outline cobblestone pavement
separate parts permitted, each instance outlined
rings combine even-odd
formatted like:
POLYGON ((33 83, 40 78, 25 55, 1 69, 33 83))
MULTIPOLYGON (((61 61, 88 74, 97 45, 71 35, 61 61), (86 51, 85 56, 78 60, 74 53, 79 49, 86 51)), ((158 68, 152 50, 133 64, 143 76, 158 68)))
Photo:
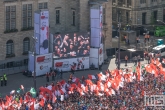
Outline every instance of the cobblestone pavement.
MULTIPOLYGON (((33 77, 27 77, 25 76, 21 73, 16 73, 18 74, 8 75, 8 79, 7 86, 6 86, 1 87, 0 85, 0 90, 1 96, 5 96, 5 95, 10 93, 13 90, 18 90, 19 87, 20 89, 20 85, 24 85, 25 89, 25 91, 29 91, 32 86, 33 88, 34 83, 33 82, 33 77)), ((89 74, 94 74, 92 75, 98 74, 101 70, 96 69, 94 70, 88 70, 80 71, 76 71, 74 75, 76 77, 81 78, 83 74, 86 78, 88 75, 89 74)), ((106 69, 110 68, 108 69, 112 70, 116 68, 115 59, 116 58, 111 58, 108 63, 103 65, 102 69, 103 73, 106 69)), ((37 77, 36 80, 37 84, 37 88, 41 87, 39 86, 44 86, 46 83, 49 84, 53 83, 52 82, 50 77, 50 82, 48 83, 46 81, 46 77, 44 76, 39 76, 41 77, 37 77)), ((70 73, 71 72, 64 72, 63 75, 63 79, 68 80, 70 73)), ((123 63, 121 63, 121 68, 125 68, 129 67, 133 66, 133 63, 129 62, 127 67, 125 67, 125 64, 123 63)), ((143 64, 144 64, 147 62, 145 61, 140 62, 143 64)), ((55 82, 61 79, 58 78, 57 77, 55 82)))

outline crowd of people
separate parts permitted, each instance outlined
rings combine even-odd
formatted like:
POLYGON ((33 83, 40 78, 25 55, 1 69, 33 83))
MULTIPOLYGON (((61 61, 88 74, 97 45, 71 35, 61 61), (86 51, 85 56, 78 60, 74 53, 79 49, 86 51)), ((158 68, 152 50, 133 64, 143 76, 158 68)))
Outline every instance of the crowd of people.
MULTIPOLYGON (((107 70, 105 72, 94 75, 90 75, 90 74, 86 77, 78 78, 71 74, 68 81, 62 80, 57 82, 50 85, 46 84, 45 86, 40 87, 35 98, 32 94, 28 92, 22 94, 15 92, 5 97, 0 99, 0 109, 5 110, 16 110, 14 109, 21 110, 144 110, 142 109, 148 110, 159 109, 164 110, 165 107, 157 107, 153 106, 147 107, 149 106, 144 105, 144 99, 145 95, 165 95, 165 71, 158 59, 151 59, 150 64, 144 65, 139 64, 135 67, 135 71, 130 68, 123 70, 118 70, 116 69, 111 71, 107 70)), ((22 87, 22 91, 24 91, 22 87)))
POLYGON ((89 55, 90 45, 90 41, 89 34, 88 34, 85 36, 81 35, 83 34, 79 35, 76 33, 72 34, 74 35, 66 34, 63 36, 60 34, 56 35, 54 39, 54 56, 57 57, 67 57, 82 56, 89 55))

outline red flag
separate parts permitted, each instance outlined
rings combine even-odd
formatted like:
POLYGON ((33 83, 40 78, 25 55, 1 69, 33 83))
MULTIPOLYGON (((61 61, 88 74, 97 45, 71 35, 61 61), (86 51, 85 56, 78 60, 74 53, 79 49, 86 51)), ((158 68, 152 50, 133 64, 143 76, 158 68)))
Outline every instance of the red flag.
POLYGON ((44 107, 44 99, 41 99, 41 101, 39 103, 41 107, 44 107))
POLYGON ((22 104, 23 103, 22 96, 20 99, 20 103, 22 104))
POLYGON ((31 103, 30 110, 35 110, 34 107, 34 99, 31 103))

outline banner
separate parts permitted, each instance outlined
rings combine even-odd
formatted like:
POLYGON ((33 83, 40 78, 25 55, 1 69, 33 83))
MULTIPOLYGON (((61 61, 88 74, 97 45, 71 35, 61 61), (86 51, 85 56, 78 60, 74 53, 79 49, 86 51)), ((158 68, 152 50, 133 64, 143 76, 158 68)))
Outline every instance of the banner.
POLYGON ((77 58, 73 58, 67 59, 54 60, 54 69, 58 68, 59 70, 66 71, 70 71, 71 70, 71 66, 73 65, 77 65, 76 66, 75 70, 78 70, 89 69, 89 57, 81 57, 77 58))
POLYGON ((48 47, 49 47, 48 41, 49 37, 49 11, 41 11, 40 14, 40 54, 45 54, 49 53, 48 47))
MULTIPOLYGON (((40 13, 36 12, 34 14, 34 38, 38 40, 40 39, 40 13)), ((39 50, 40 44, 40 42, 39 41, 35 42, 35 44, 36 54, 40 54, 40 48, 39 50)))
POLYGON ((90 21, 91 35, 91 47, 95 47, 99 48, 101 43, 104 41, 102 41, 103 37, 102 39, 103 35, 102 30, 103 29, 102 20, 102 13, 103 9, 102 6, 98 6, 100 7, 91 7, 90 12, 90 21))
POLYGON ((46 74, 46 72, 49 72, 51 67, 52 67, 52 60, 53 62, 52 57, 52 53, 49 54, 41 55, 36 56, 36 76, 38 76, 46 74))

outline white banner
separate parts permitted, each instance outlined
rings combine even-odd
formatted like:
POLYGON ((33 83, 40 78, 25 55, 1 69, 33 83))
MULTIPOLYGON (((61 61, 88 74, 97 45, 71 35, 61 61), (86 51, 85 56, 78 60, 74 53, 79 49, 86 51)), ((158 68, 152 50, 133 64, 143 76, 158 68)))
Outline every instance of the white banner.
MULTIPOLYGON (((39 40, 40 38, 40 13, 36 12, 34 14, 34 37, 38 39, 39 40)), ((40 54, 39 50, 40 52, 40 43, 38 40, 38 42, 35 43, 36 53, 36 54, 40 54)))
POLYGON ((52 57, 52 53, 49 54, 41 55, 36 56, 36 76, 38 76, 46 74, 46 72, 49 72, 51 67, 52 67, 52 60, 53 62, 52 57))
POLYGON ((72 65, 76 64, 76 68, 74 69, 78 70, 89 69, 89 57, 81 57, 77 58, 73 58, 67 59, 54 60, 54 69, 58 68, 59 70, 66 71, 70 71, 71 69, 71 65, 72 65))
POLYGON ((48 49, 49 45, 48 47, 49 32, 49 11, 41 11, 40 16, 40 54, 47 54, 48 53, 48 49))

